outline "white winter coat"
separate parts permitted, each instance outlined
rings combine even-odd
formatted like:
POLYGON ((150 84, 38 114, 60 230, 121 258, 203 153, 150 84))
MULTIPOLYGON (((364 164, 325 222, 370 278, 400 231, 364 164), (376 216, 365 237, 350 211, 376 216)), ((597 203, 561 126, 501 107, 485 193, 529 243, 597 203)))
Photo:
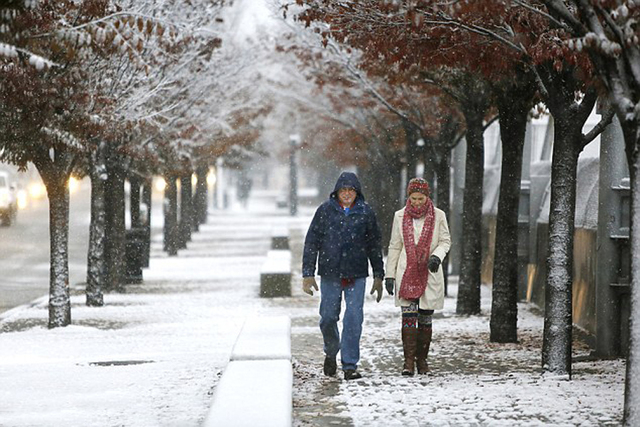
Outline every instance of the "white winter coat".
MULTIPOLYGON (((406 267, 407 259, 402 228, 405 208, 395 212, 385 270, 387 278, 395 278, 395 298, 396 306, 408 306, 410 302, 397 296, 406 267)), ((425 310, 438 310, 443 308, 444 302, 444 280, 442 264, 436 273, 429 272, 429 277, 427 287, 419 301, 419 308, 425 310)), ((435 224, 430 251, 430 255, 435 255, 443 261, 450 248, 450 235, 447 220, 443 211, 434 207, 435 217, 435 224)), ((414 220, 414 240, 418 243, 425 221, 425 217, 414 220)))

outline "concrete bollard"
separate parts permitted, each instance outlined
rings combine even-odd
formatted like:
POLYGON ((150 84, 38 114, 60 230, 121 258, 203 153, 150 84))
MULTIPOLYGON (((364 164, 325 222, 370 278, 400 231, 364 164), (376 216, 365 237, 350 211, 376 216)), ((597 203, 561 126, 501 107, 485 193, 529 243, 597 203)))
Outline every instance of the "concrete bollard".
POLYGON ((289 239, 289 233, 287 228, 283 227, 276 227, 271 230, 271 249, 276 250, 290 250, 289 239))
POLYGON ((267 259, 263 265, 261 270, 260 285, 260 297, 286 297, 291 296, 291 252, 288 250, 270 250, 267 255, 267 259))

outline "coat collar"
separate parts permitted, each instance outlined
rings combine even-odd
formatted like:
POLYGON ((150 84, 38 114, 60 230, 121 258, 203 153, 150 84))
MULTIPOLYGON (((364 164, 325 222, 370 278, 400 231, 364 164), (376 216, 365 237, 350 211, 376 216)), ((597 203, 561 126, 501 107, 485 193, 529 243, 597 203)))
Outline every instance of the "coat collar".
MULTIPOLYGON (((350 210, 349 214, 356 213, 363 213, 364 211, 364 201, 359 197, 358 196, 354 202, 354 206, 350 208, 350 210)), ((332 197, 331 199, 330 197, 330 205, 340 212, 344 212, 344 210, 340 204, 337 199, 332 197)))

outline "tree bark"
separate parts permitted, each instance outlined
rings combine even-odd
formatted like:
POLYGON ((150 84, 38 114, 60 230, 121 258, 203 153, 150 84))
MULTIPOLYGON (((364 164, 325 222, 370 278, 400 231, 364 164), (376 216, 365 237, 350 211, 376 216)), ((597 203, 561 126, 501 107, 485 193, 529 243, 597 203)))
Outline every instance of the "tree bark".
MULTIPOLYGON (((450 217, 450 178, 451 152, 447 149, 445 153, 443 153, 438 162, 435 162, 435 173, 437 181, 437 205, 445 214, 448 221, 450 217)), ((448 295, 448 274, 449 258, 447 255, 442 262, 442 266, 444 278, 445 295, 448 295)))
POLYGON ((95 151, 91 153, 90 177, 91 181, 91 215, 90 232, 87 265, 86 305, 91 306, 101 306, 104 304, 102 291, 104 286, 105 274, 105 226, 106 222, 105 215, 105 183, 107 176, 104 156, 105 142, 101 142, 98 146, 95 151))
POLYGON ((492 295, 492 305, 490 325, 490 341, 501 343, 517 343, 518 262, 518 214, 523 154, 526 126, 530 104, 530 98, 515 97, 511 91, 497 98, 500 118, 500 131, 503 151, 498 207, 496 233, 496 241, 494 261, 492 295))
POLYGON ((575 98, 576 91, 584 88, 571 69, 556 70, 551 64, 547 63, 537 67, 540 78, 544 84, 547 95, 545 101, 554 119, 554 138, 551 171, 551 193, 549 219, 549 246, 547 262, 547 273, 545 289, 545 318, 542 355, 543 371, 571 377, 572 315, 573 252, 577 167, 578 157, 585 145, 585 138, 582 134, 582 129, 595 104, 596 94, 594 87, 587 87, 583 99, 578 103, 575 98))
POLYGON ((554 141, 551 180, 551 195, 549 219, 549 249, 547 263, 548 271, 545 292, 545 315, 542 357, 543 370, 557 374, 571 376, 572 309, 573 252, 576 189, 577 161, 581 149, 582 123, 577 123, 572 114, 563 115, 557 114, 554 117, 554 141))
POLYGON ((64 327, 71 323, 71 311, 69 281, 68 251, 69 213, 69 190, 67 185, 76 155, 63 149, 56 150, 52 148, 48 153, 42 152, 34 159, 34 163, 46 187, 49 204, 50 256, 49 320, 48 328, 64 327))
POLYGON ((394 212, 403 206, 400 193, 400 183, 402 171, 402 163, 396 154, 385 146, 385 142, 379 141, 371 141, 367 146, 367 156, 369 162, 361 177, 365 196, 376 214, 382 237, 382 247, 386 251, 390 238, 394 212))
POLYGON ((178 244, 177 240, 178 236, 177 209, 177 187, 176 178, 174 174, 169 174, 165 177, 166 185, 164 199, 164 249, 168 254, 170 256, 176 256, 178 252, 178 244))
POLYGON ((181 176, 180 181, 181 185, 180 194, 181 192, 180 201, 180 221, 179 225, 180 239, 180 249, 185 249, 187 246, 187 242, 191 241, 191 236, 193 217, 192 185, 191 182, 191 173, 181 176))
POLYGON ((141 193, 140 189, 141 185, 141 179, 136 176, 132 176, 129 178, 130 188, 130 192, 129 196, 130 204, 130 209, 131 227, 136 228, 140 227, 142 223, 141 220, 141 213, 140 209, 141 197, 141 193))
POLYGON ((462 315, 472 315, 480 313, 480 287, 481 283, 480 274, 481 265, 482 211, 484 164, 484 155, 483 122, 484 111, 478 111, 468 106, 463 109, 467 125, 467 149, 465 165, 465 186, 463 196, 463 209, 462 228, 463 232, 462 247, 462 258, 457 300, 456 313, 462 315))
POLYGON ((48 195, 50 211, 50 251, 51 257, 50 272, 49 317, 48 328, 68 326, 71 322, 71 315, 69 281, 68 252, 69 210, 69 192, 66 179, 62 178, 45 180, 48 195))
MULTIPOLYGON (((640 366, 638 358, 640 354, 640 285, 639 281, 640 273, 640 233, 635 230, 634 224, 638 224, 640 212, 640 173, 640 142, 638 109, 640 88, 640 82, 633 70, 637 62, 638 47, 637 43, 628 45, 621 43, 622 48, 621 53, 614 58, 599 49, 590 49, 589 53, 599 75, 605 80, 610 100, 616 108, 616 112, 623 131, 631 181, 631 210, 629 238, 630 242, 631 265, 629 339, 628 358, 626 367, 625 398, 623 424, 627 426, 640 426, 640 366)), ((585 1, 577 1, 573 3, 578 8, 580 20, 586 27, 585 31, 599 32, 602 27, 601 17, 610 13, 606 8, 600 13, 596 14, 593 3, 585 1)), ((561 2, 546 0, 544 2, 550 12, 571 25, 572 18, 567 20, 564 10, 565 5, 561 2)), ((615 26, 610 21, 607 26, 615 26)), ((618 5, 612 4, 613 9, 618 5)))
POLYGON ((405 131, 405 150, 407 170, 407 181, 416 176, 417 165, 419 158, 419 152, 417 144, 417 141, 420 137, 420 132, 416 125, 405 119, 401 120, 405 131))
POLYGON ((208 189, 207 178, 208 168, 206 164, 198 167, 196 171, 197 181, 194 207, 195 205, 195 219, 194 221, 195 229, 198 230, 198 226, 207 222, 208 207, 207 203, 208 197, 208 189))
POLYGON ((631 120, 631 114, 624 109, 625 102, 616 102, 617 113, 623 132, 630 175, 631 199, 631 210, 629 240, 631 257, 629 339, 626 369, 623 425, 628 426, 640 425, 640 256, 640 232, 636 227, 640 222, 640 119, 635 114, 631 120))
MULTIPOLYGON (((423 171, 422 178, 426 180, 429 183, 431 196, 432 200, 437 203, 438 193, 437 170, 438 159, 435 156, 431 155, 429 148, 434 146, 435 142, 431 139, 423 139, 423 145, 417 147, 419 157, 423 164, 423 171)), ((414 175, 418 177, 418 174, 414 175)))
POLYGON ((120 164, 121 160, 117 154, 109 150, 107 154, 107 159, 106 163, 108 175, 105 190, 106 230, 108 230, 105 241, 105 253, 106 271, 105 290, 122 292, 123 276, 125 269, 125 254, 126 250, 125 233, 125 215, 124 172, 120 164))
POLYGON ((625 426, 635 426, 640 424, 640 287, 640 239, 640 233, 635 226, 640 223, 640 172, 640 156, 636 147, 640 147, 640 139, 638 135, 637 119, 626 123, 625 139, 632 137, 636 150, 628 150, 633 153, 628 160, 631 180, 631 215, 630 238, 631 265, 629 341, 626 370, 624 412, 623 422, 625 426))

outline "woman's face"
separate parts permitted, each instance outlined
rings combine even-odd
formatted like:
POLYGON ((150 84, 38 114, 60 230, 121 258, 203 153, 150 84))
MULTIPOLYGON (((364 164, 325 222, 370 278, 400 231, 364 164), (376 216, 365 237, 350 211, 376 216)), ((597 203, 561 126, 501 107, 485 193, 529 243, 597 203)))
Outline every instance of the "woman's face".
POLYGON ((338 192, 338 196, 340 203, 344 206, 349 206, 353 203, 355 199, 357 194, 355 189, 351 188, 341 188, 338 192))
POLYGON ((418 208, 424 205, 427 201, 427 196, 422 193, 416 192, 409 194, 409 199, 412 206, 416 208, 418 208))

